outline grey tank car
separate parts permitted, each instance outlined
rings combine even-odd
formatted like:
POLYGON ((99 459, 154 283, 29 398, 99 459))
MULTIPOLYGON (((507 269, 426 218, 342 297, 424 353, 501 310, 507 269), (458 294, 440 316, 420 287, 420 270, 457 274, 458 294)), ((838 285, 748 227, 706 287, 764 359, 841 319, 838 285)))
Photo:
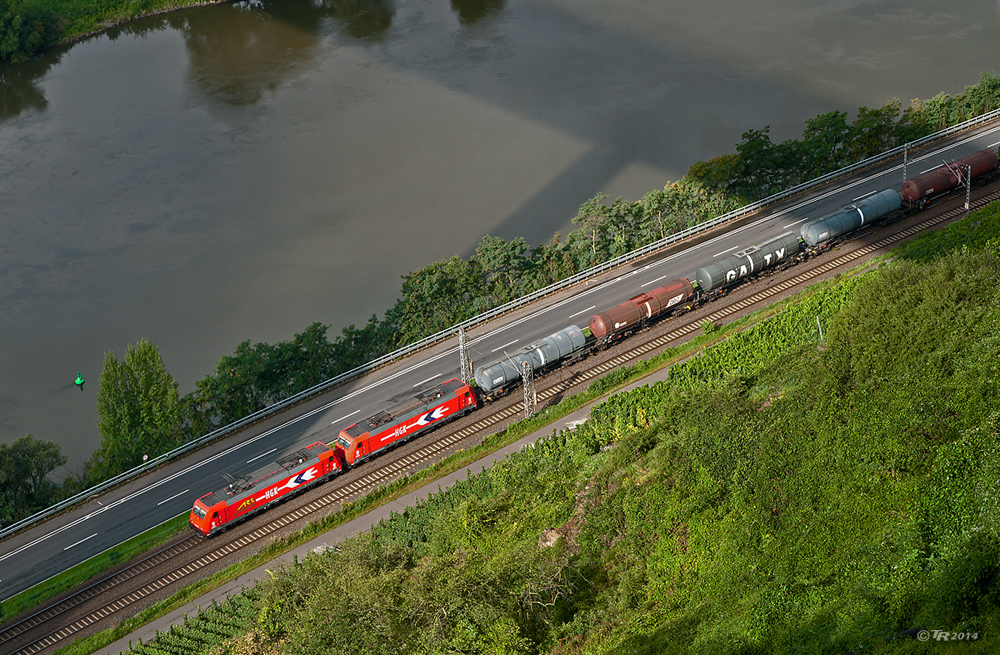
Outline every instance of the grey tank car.
POLYGON ((815 246, 853 231, 890 215, 900 210, 902 204, 900 194, 894 190, 888 189, 813 221, 806 222, 800 229, 800 237, 809 246, 815 246))
POLYGON ((698 269, 696 273, 696 280, 700 289, 704 292, 715 290, 751 274, 765 270, 786 259, 797 254, 800 250, 798 237, 793 232, 787 232, 762 243, 745 249, 729 257, 720 259, 713 263, 698 269))
POLYGON ((537 342, 519 349, 483 366, 476 368, 475 379, 478 389, 489 397, 503 392, 507 386, 521 379, 522 371, 522 362, 528 361, 535 372, 539 371, 584 348, 587 339, 580 327, 572 325, 537 342))

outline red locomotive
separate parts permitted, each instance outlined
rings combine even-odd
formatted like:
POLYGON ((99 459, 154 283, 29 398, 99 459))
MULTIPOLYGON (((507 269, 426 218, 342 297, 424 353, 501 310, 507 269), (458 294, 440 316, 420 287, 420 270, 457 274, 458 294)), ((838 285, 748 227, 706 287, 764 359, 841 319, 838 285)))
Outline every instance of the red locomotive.
POLYGON ((335 452, 326 443, 316 442, 280 459, 248 475, 238 478, 225 474, 228 484, 223 488, 200 497, 194 503, 190 517, 190 526, 206 536, 211 536, 226 529, 231 525, 292 495, 329 479, 340 473, 342 468, 335 452))
POLYGON ((473 410, 477 407, 477 397, 469 385, 456 378, 445 382, 419 394, 409 403, 384 410, 339 432, 336 446, 337 454, 347 466, 353 466, 383 451, 393 444, 411 439, 437 426, 473 410))

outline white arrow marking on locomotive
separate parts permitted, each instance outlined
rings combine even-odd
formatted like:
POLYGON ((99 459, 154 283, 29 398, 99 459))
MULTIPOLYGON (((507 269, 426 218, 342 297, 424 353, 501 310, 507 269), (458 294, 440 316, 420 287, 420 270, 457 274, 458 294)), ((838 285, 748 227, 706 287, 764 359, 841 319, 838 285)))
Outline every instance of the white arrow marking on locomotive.
POLYGON ((315 468, 311 468, 297 475, 288 480, 285 485, 266 492, 260 497, 255 500, 259 502, 274 496, 279 491, 283 489, 293 489, 303 483, 311 480, 316 477, 317 472, 315 468))
POLYGON ((444 405, 420 417, 413 425, 415 427, 422 427, 445 416, 449 411, 448 405, 444 405))

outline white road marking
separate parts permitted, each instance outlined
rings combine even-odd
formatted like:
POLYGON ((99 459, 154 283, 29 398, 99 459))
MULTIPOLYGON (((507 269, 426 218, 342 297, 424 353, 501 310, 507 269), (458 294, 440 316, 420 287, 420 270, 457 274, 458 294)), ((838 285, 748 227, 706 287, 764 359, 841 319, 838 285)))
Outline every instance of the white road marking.
POLYGON ((808 217, 802 219, 786 225, 781 229, 786 229, 793 226, 808 220, 808 217))
POLYGON ((255 457, 250 460, 247 461, 248 464, 254 461, 274 452, 278 449, 276 448, 273 449, 255 457))
POLYGON ((718 257, 722 255, 742 247, 738 245, 729 249, 713 255, 713 257, 718 257))
POLYGON ((425 383, 435 379, 439 377, 441 377, 442 373, 438 374, 424 380, 413 385, 411 386, 415 387, 419 386, 425 383))
MULTIPOLYGON (((366 392, 445 357, 452 357, 458 351, 457 346, 425 360, 414 364, 295 418, 206 459, 199 461, 184 469, 153 484, 149 487, 142 489, 56 529, 10 552, 0 555, 2 561, 107 510, 136 497, 152 489, 203 466, 238 449, 270 435, 279 430, 366 392)), ((798 203, 779 213, 766 216, 697 245, 654 262, 651 266, 661 265, 727 238, 757 227, 781 216, 792 213, 796 210, 844 191, 902 170, 902 163, 887 170, 839 187, 798 203)), ((586 290, 512 322, 470 341, 470 345, 565 305, 626 277, 622 276, 606 283, 586 290)), ((946 147, 908 161, 915 163, 931 157, 935 157, 949 149, 961 146, 1000 131, 1000 127, 995 127, 968 137, 946 147)))
POLYGON ((331 424, 335 424, 348 418, 360 412, 361 410, 359 409, 349 414, 339 418, 331 422, 331 424))
POLYGON ((872 192, 867 193, 852 199, 852 202, 862 199, 875 194, 876 192, 872 191, 872 192))
POLYGON ((640 286, 643 287, 650 285, 658 281, 665 279, 668 276, 664 275, 640 286))
POLYGON ((78 545, 96 536, 99 533, 95 533, 75 543, 68 546, 63 549, 65 551, 78 545))
POLYGON ((594 305, 573 314, 568 317, 568 318, 572 318, 579 315, 590 311, 596 308, 596 305, 594 305))
POLYGON ((157 503, 157 506, 159 506, 182 495, 189 493, 189 489, 185 490, 172 496, 157 503))
POLYGON ((519 341, 519 339, 516 339, 512 341, 499 347, 492 350, 491 352, 495 353, 496 352, 519 341))
POLYGON ((4 560, 82 523, 87 520, 128 501, 229 454, 241 448, 266 437, 286 427, 326 409, 344 399, 319 407, 293 419, 233 446, 212 456, 196 462, 188 467, 150 485, 129 494, 80 518, 74 520, 11 551, 0 556, 0 561, 4 560))
POLYGON ((936 170, 941 167, 939 166, 935 166, 935 167, 925 170, 920 173, 922 175, 932 171, 936 170))
POLYGON ((996 142, 998 143, 991 144, 987 147, 992 148, 993 148, 999 145, 1000 145, 1000 142, 996 142))

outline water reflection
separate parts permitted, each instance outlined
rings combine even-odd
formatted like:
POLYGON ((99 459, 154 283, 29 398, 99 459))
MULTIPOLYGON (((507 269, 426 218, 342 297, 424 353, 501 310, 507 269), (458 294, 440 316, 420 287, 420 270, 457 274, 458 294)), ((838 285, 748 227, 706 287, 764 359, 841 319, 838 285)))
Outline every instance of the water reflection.
POLYGON ((393 11, 388 2, 381 0, 326 0, 331 12, 331 16, 341 21, 346 27, 348 32, 353 38, 366 39, 379 36, 390 27, 393 16, 393 11))
POLYGON ((65 50, 59 49, 40 58, 19 64, 0 63, 0 122, 12 118, 27 110, 41 111, 47 107, 48 103, 37 83, 50 69, 55 64, 59 62, 59 55, 65 50))
POLYGON ((377 37, 390 26, 393 14, 385 0, 329 0, 322 2, 307 0, 267 0, 241 3, 215 11, 207 10, 197 21, 177 20, 175 26, 184 36, 191 58, 192 74, 197 84, 213 98, 235 106, 251 105, 258 102, 266 90, 275 88, 302 68, 305 63, 314 59, 327 24, 331 21, 342 26, 352 37, 360 39, 377 37))
POLYGON ((460 22, 464 24, 473 23, 500 12, 504 8, 505 0, 451 0, 452 9, 458 14, 460 22))

